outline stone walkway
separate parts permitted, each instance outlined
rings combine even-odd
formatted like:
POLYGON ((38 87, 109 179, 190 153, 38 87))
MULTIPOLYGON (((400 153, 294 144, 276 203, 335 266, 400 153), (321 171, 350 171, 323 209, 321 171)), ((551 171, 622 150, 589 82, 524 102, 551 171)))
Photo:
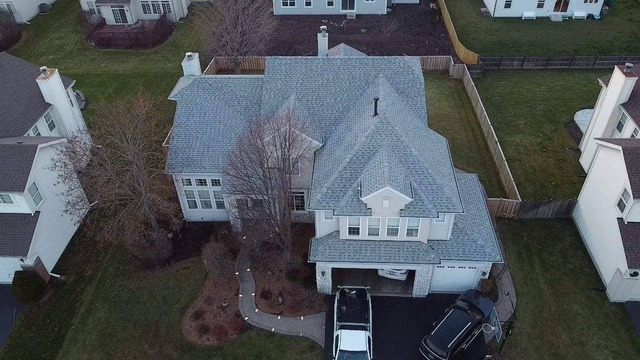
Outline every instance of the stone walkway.
POLYGON ((256 288, 254 278, 251 272, 250 261, 246 247, 240 251, 236 264, 236 275, 238 278, 240 290, 239 295, 239 309, 242 316, 247 322, 254 326, 274 332, 282 334, 306 337, 314 341, 324 347, 325 341, 325 312, 320 313, 307 316, 291 317, 286 317, 263 312, 257 309, 255 301, 256 288))
POLYGON ((496 305, 499 320, 503 323, 511 319, 512 316, 515 311, 517 301, 515 287, 510 273, 507 266, 504 264, 497 264, 495 270, 497 274, 496 279, 496 284, 499 296, 496 305))

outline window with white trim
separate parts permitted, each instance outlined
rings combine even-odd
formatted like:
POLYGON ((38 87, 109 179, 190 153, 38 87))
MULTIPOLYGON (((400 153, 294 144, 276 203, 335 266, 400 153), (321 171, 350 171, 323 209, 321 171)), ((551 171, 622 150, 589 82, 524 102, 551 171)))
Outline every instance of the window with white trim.
POLYGON ((323 217, 325 221, 332 221, 334 218, 333 211, 331 210, 327 210, 323 211, 323 217))
POLYGON ((0 204, 13 204, 13 201, 11 195, 7 194, 0 194, 0 204))
POLYGON ((419 218, 408 218, 407 220, 406 233, 406 237, 409 237, 416 238, 419 236, 420 220, 419 218))
POLYGON ((633 131, 631 135, 630 134, 630 138, 638 138, 639 132, 640 134, 640 128, 639 130, 636 126, 633 131))
POLYGON ((446 216, 444 213, 438 213, 437 219, 436 217, 434 222, 441 223, 445 222, 446 216))
POLYGON ((214 187, 221 187, 221 179, 217 178, 213 178, 212 180, 211 178, 211 186, 214 187))
POLYGON ((282 2, 281 3, 283 8, 290 7, 295 7, 296 5, 296 1, 294 0, 282 0, 282 2))
POLYGON ((545 2, 545 0, 538 0, 537 4, 537 8, 540 9, 544 8, 545 2))
POLYGON ((98 12, 95 3, 95 1, 86 1, 87 5, 89 14, 94 15, 96 15, 98 12))
POLYGON ((360 225, 361 221, 360 217, 349 217, 348 220, 348 235, 351 236, 359 236, 360 234, 360 225))
POLYGON ((189 186, 187 187, 193 186, 192 180, 187 178, 183 178, 182 180, 181 178, 181 182, 183 186, 189 186))
POLYGON ((172 12, 171 3, 168 1, 163 1, 161 2, 162 8, 163 13, 168 14, 168 15, 173 13, 172 12))
POLYGON ((75 107, 75 106, 70 93, 70 91, 69 89, 66 93, 68 98, 68 100, 72 108, 75 107))
POLYGON ((49 131, 53 131, 56 127, 53 117, 50 111, 48 111, 44 116, 45 121, 49 130, 49 131))
POLYGON ((307 7, 308 8, 313 6, 312 1, 313 0, 305 0, 304 7, 307 7))
POLYGON ((196 199, 195 191, 193 190, 184 190, 184 194, 187 202, 187 205, 189 209, 198 209, 198 203, 196 199))
POLYGON ((264 208, 264 200, 259 198, 252 198, 251 201, 251 206, 254 208, 264 208))
POLYGON ((224 197, 220 191, 213 191, 214 198, 216 207, 216 209, 221 210, 226 209, 226 204, 224 200, 224 197))
POLYGON ((207 179, 196 178, 195 181, 196 186, 202 187, 203 186, 208 186, 207 179))
POLYGON ((335 5, 335 4, 334 0, 327 0, 327 7, 334 7, 335 5))
POLYGON ((615 130, 615 131, 617 135, 621 134, 624 128, 628 118, 626 114, 623 111, 616 125, 615 130))
POLYGON ((376 1, 374 0, 365 0, 364 2, 368 3, 372 3, 376 1))
POLYGON ((152 14, 152 10, 150 2, 146 1, 141 2, 141 4, 142 9, 144 15, 150 15, 152 14))
POLYGON ((506 0, 504 4, 504 8, 506 9, 510 9, 512 5, 512 0, 506 0))
POLYGON ((200 204, 201 209, 212 209, 213 205, 211 199, 211 195, 209 191, 210 190, 198 190, 197 193, 200 204))
POLYGON ((623 214, 627 207, 631 198, 631 196, 629 192, 626 188, 624 188, 622 194, 621 194, 616 206, 621 214, 623 214))
POLYGON ((399 235, 400 218, 388 218, 387 220, 386 235, 388 237, 398 237, 399 235))
POLYGON ((368 220, 367 229, 368 227, 367 235, 370 236, 376 236, 374 237, 380 236, 380 231, 381 219, 378 217, 369 217, 368 220))
POLYGON ((305 211, 306 209, 305 193, 300 191, 295 191, 291 193, 292 200, 292 207, 293 211, 305 211))
POLYGON ((157 15, 161 15, 162 13, 162 8, 160 4, 160 2, 155 1, 151 3, 152 7, 153 13, 157 15))
POLYGON ((28 191, 35 205, 38 206, 42 201, 42 195, 41 195, 38 187, 35 182, 29 186, 28 191))
POLYGON ((599 0, 584 0, 584 3, 593 4, 598 3, 599 0))
POLYGON ((38 127, 36 126, 38 125, 34 125, 32 129, 31 130, 31 135, 34 136, 41 136, 41 134, 38 127))

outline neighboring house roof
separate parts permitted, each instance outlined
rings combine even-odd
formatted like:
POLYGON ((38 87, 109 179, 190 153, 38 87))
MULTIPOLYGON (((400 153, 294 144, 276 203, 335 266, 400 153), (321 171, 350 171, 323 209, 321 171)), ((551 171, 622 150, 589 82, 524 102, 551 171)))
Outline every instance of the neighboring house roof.
POLYGON ((33 214, 24 214, 0 213, 0 256, 11 257, 27 257, 39 217, 40 211, 33 214))
MULTIPOLYGON (((0 101, 0 137, 24 136, 51 106, 44 99, 36 80, 41 74, 38 66, 2 51, 0 58, 0 101)), ((72 87, 74 81, 61 75, 64 88, 72 87)))
POLYGON ((444 260, 455 261, 503 262, 503 258, 501 249, 486 205, 484 192, 476 174, 456 173, 464 207, 465 213, 456 215, 450 240, 428 240, 426 244, 418 241, 376 240, 350 240, 340 239, 338 230, 320 238, 313 238, 310 243, 309 262, 346 262, 412 264, 436 264, 444 260))
POLYGON ((342 43, 328 50, 328 56, 333 57, 348 57, 367 56, 366 54, 348 45, 342 43))
POLYGON ((462 212, 462 206, 456 183, 455 173, 446 139, 428 128, 423 74, 418 58, 412 57, 267 57, 264 76, 202 76, 189 81, 181 81, 170 97, 178 101, 166 168, 169 173, 222 173, 238 137, 250 121, 271 116, 287 108, 314 121, 310 136, 324 144, 316 153, 310 205, 310 209, 333 209, 337 215, 367 215, 371 212, 360 199, 359 187, 367 167, 385 144, 392 149, 394 158, 406 172, 406 180, 400 191, 413 192, 414 199, 402 212, 402 216, 436 217, 438 212, 462 212), (373 116, 374 96, 379 98, 379 116, 373 116))
POLYGON ((636 222, 631 222, 625 223, 623 219, 619 218, 617 219, 623 246, 628 268, 631 269, 640 269, 640 223, 636 222))
POLYGON ((631 188, 631 191, 635 199, 640 199, 640 139, 628 138, 604 139, 600 138, 599 140, 621 147, 624 160, 631 188))
POLYGON ((16 192, 21 193, 25 190, 36 154, 39 146, 53 141, 60 140, 60 138, 48 137, 18 137, 14 138, 0 138, 0 164, 3 164, 0 168, 0 191, 7 192, 16 192))
MULTIPOLYGON (((628 100, 623 104, 621 106, 630 116, 635 123, 640 123, 640 80, 637 80, 628 100)), ((635 76, 640 76, 639 71, 640 67, 640 63, 634 66, 631 73, 635 76)), ((600 78, 600 79, 607 87, 610 80, 611 75, 610 75, 600 78)))

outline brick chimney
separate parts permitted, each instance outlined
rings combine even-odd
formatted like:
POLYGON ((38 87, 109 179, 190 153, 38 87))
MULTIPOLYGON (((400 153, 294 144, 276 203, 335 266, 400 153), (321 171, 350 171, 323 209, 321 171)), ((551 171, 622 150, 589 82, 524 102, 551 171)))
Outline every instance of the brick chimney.
POLYGON ((320 33, 317 34, 318 50, 318 57, 327 57, 328 55, 328 38, 327 27, 325 26, 321 26, 320 29, 320 33))
POLYGON ((198 76, 202 75, 202 71, 201 67, 198 53, 187 52, 181 64, 183 69, 184 76, 198 76))

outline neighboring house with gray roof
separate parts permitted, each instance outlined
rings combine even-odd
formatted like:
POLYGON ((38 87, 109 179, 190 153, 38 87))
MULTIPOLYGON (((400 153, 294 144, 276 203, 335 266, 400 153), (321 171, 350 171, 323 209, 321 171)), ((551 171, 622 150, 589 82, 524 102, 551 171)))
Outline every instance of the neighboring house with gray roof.
POLYGON ((143 20, 157 20, 165 13, 169 20, 175 22, 187 16, 188 12, 188 8, 193 0, 79 0, 82 10, 95 17, 99 18, 103 18, 107 25, 132 25, 143 20))
POLYGON ((354 15, 358 14, 365 15, 384 15, 391 11, 392 6, 398 4, 419 4, 419 0, 273 0, 273 10, 275 15, 354 15))
POLYGON ((66 144, 67 138, 80 134, 85 141, 90 141, 72 86, 74 81, 60 75, 56 69, 42 68, 6 53, 0 53, 0 139, 0 238, 0 283, 11 283, 15 271, 36 266, 42 267, 38 271, 51 271, 79 225, 78 219, 65 213, 65 198, 68 188, 59 181, 57 171, 52 170, 52 163, 66 144))
POLYGON ((423 74, 417 57, 370 57, 340 44, 340 51, 324 47, 326 32, 319 35, 319 57, 268 57, 264 75, 202 75, 197 54, 188 54, 182 64, 184 73, 170 96, 177 104, 165 170, 173 176, 185 219, 191 221, 228 221, 235 205, 235 199, 225 192, 224 174, 230 153, 249 122, 270 117, 283 111, 291 111, 313 123, 305 134, 314 141, 313 156, 305 157, 293 179, 295 214, 315 222, 316 235, 310 242, 309 261, 316 264, 318 291, 330 294, 334 285, 368 285, 364 284, 336 284, 331 273, 344 270, 350 274, 368 274, 377 271, 389 276, 389 269, 411 274, 410 294, 420 297, 432 292, 460 292, 476 287, 480 279, 487 277, 492 264, 504 261, 485 201, 485 194, 477 176, 456 171, 446 139, 428 127, 423 74))
POLYGON ((22 24, 28 23, 33 18, 39 14, 40 10, 40 4, 53 4, 56 0, 2 0, 0 3, 0 13, 7 13, 13 16, 17 23, 22 24))

